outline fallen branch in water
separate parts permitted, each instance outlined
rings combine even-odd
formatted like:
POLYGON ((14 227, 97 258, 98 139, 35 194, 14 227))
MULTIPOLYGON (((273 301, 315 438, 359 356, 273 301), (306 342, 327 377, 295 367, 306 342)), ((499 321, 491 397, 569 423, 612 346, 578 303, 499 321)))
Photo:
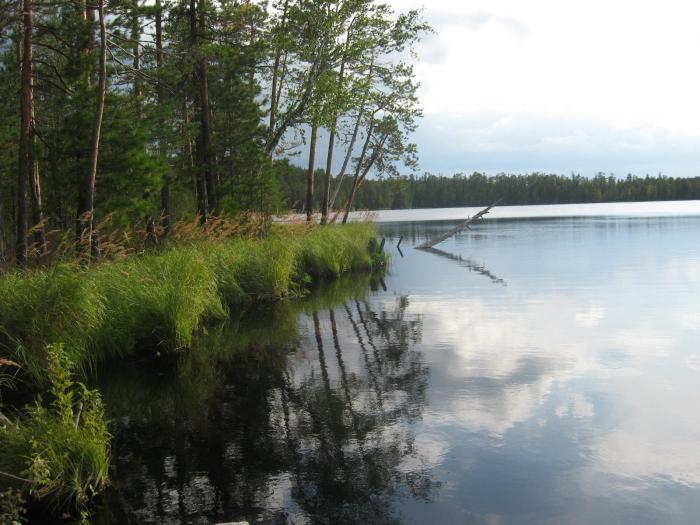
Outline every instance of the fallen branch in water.
POLYGON ((506 281, 498 277, 491 272, 484 266, 479 264, 468 258, 464 258, 461 256, 450 253, 432 247, 430 248, 425 248, 424 251, 452 260, 470 270, 489 278, 493 282, 497 284, 502 284, 503 286, 507 286, 506 281))
POLYGON ((488 214, 490 210, 498 204, 503 199, 499 199, 489 206, 483 209, 476 214, 445 233, 436 236, 417 246, 416 249, 426 250, 433 247, 435 245, 440 243, 465 229, 469 228, 469 225, 483 218, 484 215, 488 214))

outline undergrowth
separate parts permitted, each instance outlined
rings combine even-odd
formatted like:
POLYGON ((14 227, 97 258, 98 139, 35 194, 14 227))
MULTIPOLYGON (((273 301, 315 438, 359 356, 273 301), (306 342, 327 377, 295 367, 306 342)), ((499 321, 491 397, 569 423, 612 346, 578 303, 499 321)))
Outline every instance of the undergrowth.
POLYGON ((107 429, 100 395, 97 391, 88 389, 81 383, 74 380, 72 372, 73 366, 62 345, 56 344, 46 348, 47 376, 50 384, 48 395, 50 401, 46 404, 40 397, 17 418, 0 426, 0 470, 3 474, 0 480, 0 489, 7 491, 13 489, 58 508, 66 508, 82 505, 108 482, 110 436, 107 429))

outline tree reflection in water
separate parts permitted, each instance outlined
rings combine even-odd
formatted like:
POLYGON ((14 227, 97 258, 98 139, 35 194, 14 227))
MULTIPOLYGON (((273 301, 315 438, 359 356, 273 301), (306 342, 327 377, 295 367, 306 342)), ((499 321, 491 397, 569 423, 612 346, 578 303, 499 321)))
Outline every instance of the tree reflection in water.
POLYGON ((211 331, 173 364, 175 371, 149 361, 106 372, 98 379, 113 421, 115 474, 113 488, 98 511, 97 522, 146 523, 206 523, 246 519, 271 523, 400 523, 393 503, 402 497, 428 498, 434 484, 415 447, 410 424, 421 416, 425 400, 428 370, 416 348, 421 338, 421 318, 407 315, 408 298, 402 296, 389 308, 376 307, 363 297, 370 283, 342 283, 314 293, 308 301, 281 304, 256 312, 211 331))

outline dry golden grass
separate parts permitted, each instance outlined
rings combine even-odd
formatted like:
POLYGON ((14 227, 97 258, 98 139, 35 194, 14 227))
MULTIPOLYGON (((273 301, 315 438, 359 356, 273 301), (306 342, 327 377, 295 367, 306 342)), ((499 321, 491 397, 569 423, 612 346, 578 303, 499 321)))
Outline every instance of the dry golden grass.
MULTIPOLYGON (((230 216, 209 216, 205 222, 197 215, 172 222, 168 234, 163 227, 162 217, 156 218, 150 222, 146 219, 136 222, 125 228, 115 227, 113 214, 107 215, 93 227, 92 240, 99 248, 99 260, 119 260, 135 254, 141 254, 158 249, 164 245, 198 243, 233 238, 255 239, 264 237, 282 228, 294 236, 308 232, 311 226, 301 221, 291 221, 283 225, 275 224, 269 215, 251 212, 230 216)), ((45 242, 43 246, 32 241, 28 249, 30 267, 44 267, 59 263, 84 263, 84 254, 89 251, 89 235, 86 230, 77 240, 74 230, 47 229, 47 220, 29 230, 28 238, 33 241, 37 232, 44 229, 45 242)), ((9 269, 14 259, 10 252, 5 263, 5 269, 9 269)), ((80 219, 86 221, 87 216, 80 219)))

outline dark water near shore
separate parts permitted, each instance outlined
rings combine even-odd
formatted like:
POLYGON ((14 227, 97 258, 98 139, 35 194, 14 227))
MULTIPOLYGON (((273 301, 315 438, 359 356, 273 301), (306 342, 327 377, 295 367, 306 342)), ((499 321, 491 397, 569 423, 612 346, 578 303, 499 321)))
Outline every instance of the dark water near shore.
POLYGON ((319 289, 304 301, 287 302, 253 311, 200 337, 194 349, 165 366, 155 358, 104 370, 99 379, 114 428, 114 486, 96 520, 105 523, 208 523, 243 520, 269 523, 696 524, 700 515, 700 264, 700 216, 632 216, 619 215, 486 221, 428 254, 410 247, 456 222, 394 222, 380 225, 393 261, 385 279, 354 275, 319 289), (403 235, 402 254, 394 246, 403 235))

